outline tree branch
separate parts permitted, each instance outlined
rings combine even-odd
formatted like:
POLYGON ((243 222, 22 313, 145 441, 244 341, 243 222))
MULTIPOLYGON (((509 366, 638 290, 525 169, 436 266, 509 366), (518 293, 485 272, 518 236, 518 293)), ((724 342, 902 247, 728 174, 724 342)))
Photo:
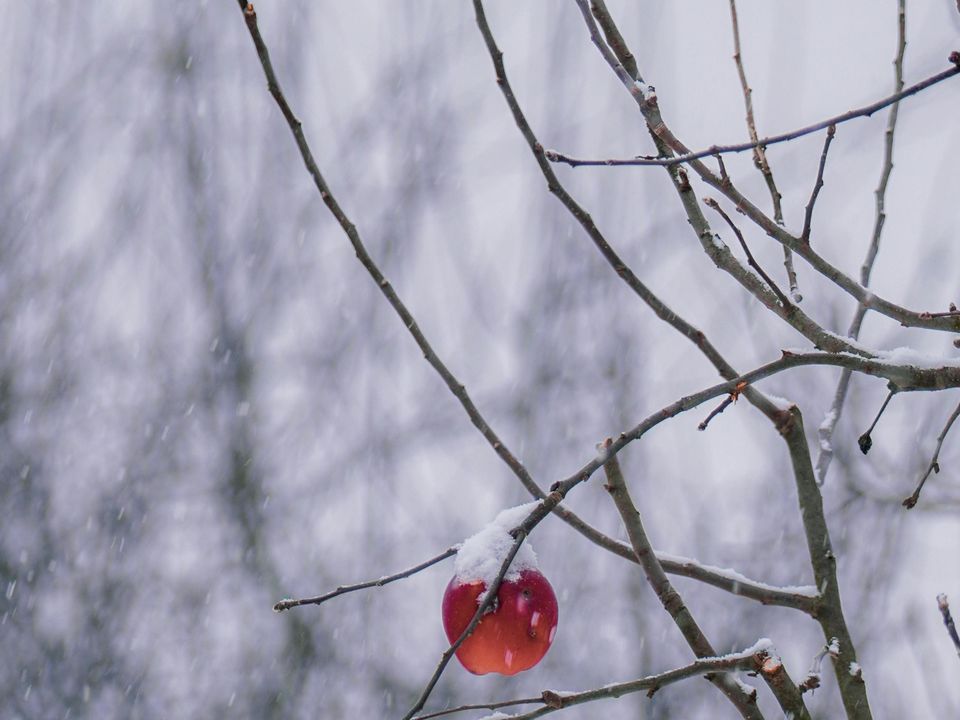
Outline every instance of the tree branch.
POLYGON ((923 487, 930 474, 934 472, 939 474, 940 468, 938 460, 941 449, 945 439, 955 421, 960 414, 960 403, 951 414, 938 438, 936 448, 928 466, 925 472, 918 482, 917 486, 911 496, 905 499, 902 504, 908 509, 912 509, 917 503, 923 487))
POLYGON ((847 670, 857 659, 854 645, 845 621, 836 569, 837 564, 823 510, 823 502, 811 460, 800 410, 795 406, 790 409, 792 421, 783 427, 781 431, 787 443, 793 468, 802 523, 815 582, 820 594, 820 607, 815 619, 820 623, 825 639, 836 638, 839 645, 834 670, 843 704, 847 715, 851 720, 869 720, 872 716, 862 675, 852 676, 847 670))
POLYGON ((818 166, 817 176, 812 190, 810 199, 805 208, 805 214, 803 228, 800 237, 804 242, 809 243, 810 239, 811 228, 813 209, 819 194, 823 186, 823 178, 827 156, 836 132, 836 126, 832 125, 828 127, 818 166))
POLYGON ((868 117, 880 110, 955 76, 960 73, 960 53, 952 52, 949 58, 952 66, 900 91, 873 103, 795 130, 745 143, 722 145, 713 145, 708 148, 694 152, 689 150, 670 158, 652 158, 648 157, 597 159, 578 159, 553 150, 546 150, 548 159, 554 162, 560 162, 573 166, 652 166, 669 167, 712 156, 750 151, 757 147, 765 147, 794 140, 827 128, 832 125, 836 126, 861 117, 868 117))
POLYGON ((466 705, 418 717, 413 720, 425 720, 471 709, 498 708, 540 701, 545 706, 525 714, 511 716, 511 720, 526 720, 539 717, 577 705, 604 699, 618 698, 624 695, 645 691, 651 696, 661 688, 685 679, 713 674, 723 671, 733 671, 737 670, 762 672, 761 668, 770 657, 770 641, 762 638, 753 646, 742 651, 719 657, 707 657, 699 659, 685 666, 654 675, 626 682, 609 684, 601 688, 580 692, 561 692, 545 690, 538 699, 525 698, 488 705, 466 705))
POLYGON ((455 545, 430 559, 412 567, 391 575, 353 585, 341 586, 332 591, 322 595, 298 599, 284 599, 276 603, 273 608, 275 612, 281 612, 291 608, 310 604, 318 605, 341 595, 373 587, 381 587, 395 581, 409 577, 426 569, 458 553, 459 545, 455 545))

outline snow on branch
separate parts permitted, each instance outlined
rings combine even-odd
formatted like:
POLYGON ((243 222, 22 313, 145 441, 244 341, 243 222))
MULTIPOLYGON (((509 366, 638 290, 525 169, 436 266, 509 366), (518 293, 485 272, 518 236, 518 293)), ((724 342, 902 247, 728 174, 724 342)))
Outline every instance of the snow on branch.
POLYGON ((661 673, 629 681, 609 684, 600 688, 580 692, 544 690, 539 698, 528 698, 498 702, 493 704, 478 704, 464 705, 428 714, 416 716, 415 720, 426 720, 474 709, 494 709, 524 704, 541 703, 542 707, 526 713, 510 715, 498 714, 502 718, 514 720, 527 720, 540 717, 569 707, 599 700, 617 698, 629 694, 645 691, 650 698, 661 688, 688 678, 706 676, 716 673, 741 670, 760 672, 764 663, 771 657, 773 645, 769 639, 761 638, 751 646, 740 651, 725 655, 700 658, 690 664, 661 673))

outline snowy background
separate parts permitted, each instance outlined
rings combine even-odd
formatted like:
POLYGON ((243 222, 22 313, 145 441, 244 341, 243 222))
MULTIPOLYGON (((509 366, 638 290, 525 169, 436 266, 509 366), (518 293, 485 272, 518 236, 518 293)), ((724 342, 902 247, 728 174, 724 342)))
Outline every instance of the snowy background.
MULTIPOLYGON (((0 636, 0 716, 14 718, 400 717, 416 697, 446 646, 438 610, 452 560, 403 582, 277 615, 272 603, 407 568, 474 533, 501 509, 530 499, 468 421, 368 277, 317 195, 272 98, 235 0, 161 3, 0 2, 0 636)), ((468 2, 332 2, 290 1, 256 5, 278 74, 331 187, 385 273, 493 426, 544 487, 593 458, 595 445, 683 395, 715 383, 716 373, 688 342, 654 317, 608 267, 546 185, 506 108, 468 2)), ((846 612, 878 717, 958 717, 957 661, 934 602, 941 591, 960 601, 960 453, 949 439, 918 509, 900 507, 929 458, 957 392, 895 397, 863 458, 855 444, 886 394, 883 381, 855 376, 824 493, 846 612)), ((655 546, 781 585, 812 582, 784 445, 761 414, 739 402, 699 433, 706 406, 659 427, 623 452, 620 459, 655 546)), ((561 603, 557 641, 541 665, 514 678, 474 677, 452 664, 427 707, 592 688, 685 664, 691 654, 635 566, 597 549, 552 516, 530 538, 561 603)), ((748 297, 703 254, 661 169, 559 169, 558 174, 641 278, 710 337, 736 368, 745 370, 810 344, 748 297)), ((892 91, 896 2, 741 3, 743 51, 761 135, 782 132, 881 98, 892 91)), ((633 103, 595 51, 572 1, 489 2, 487 12, 520 103, 543 144, 579 157, 625 157, 654 151, 633 103)), ((960 80, 951 80, 902 104, 882 248, 872 281, 880 293, 910 308, 940 310, 959 298, 957 230, 960 80)), ((692 148, 747 139, 726 4, 609 2, 672 129, 692 148)), ((831 261, 856 276, 872 231, 886 112, 839 127, 814 222, 813 244, 831 261)), ((679 579, 676 586, 720 653, 771 637, 795 679, 801 679, 824 640, 811 619, 679 579)), ((658 693, 564 711, 568 718, 734 717, 709 684, 692 679, 658 693)), ((908 3, 907 83, 944 69, 960 28, 954 0, 908 3)), ((800 228, 823 138, 819 134, 768 151, 791 230, 800 228)), ((811 439, 829 406, 839 370, 805 367, 763 382, 761 388, 800 403, 811 439)), ((797 260, 805 311, 834 332, 845 332, 855 303, 797 260)), ((950 335, 905 329, 869 314, 861 339, 870 347, 954 354, 950 335)), ((616 510, 596 479, 572 492, 567 504, 602 530, 623 537, 616 510)), ((726 161, 741 188, 767 209, 764 182, 746 154, 726 161)), ((782 276, 781 248, 752 228, 746 238, 768 273, 782 276)), ((818 718, 837 717, 840 702, 831 676, 808 702, 818 718)), ((763 687, 760 706, 777 716, 763 687)))

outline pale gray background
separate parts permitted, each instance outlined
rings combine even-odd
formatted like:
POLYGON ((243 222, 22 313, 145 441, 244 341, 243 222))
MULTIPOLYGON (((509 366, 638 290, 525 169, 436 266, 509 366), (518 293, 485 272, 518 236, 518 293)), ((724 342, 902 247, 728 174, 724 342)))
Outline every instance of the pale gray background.
MULTIPOLYGON (((438 612, 450 562, 402 583, 276 616, 272 602, 399 570, 471 534, 502 508, 528 499, 425 362, 320 202, 266 85, 236 2, 6 2, 0 28, 0 716, 15 718, 399 717, 414 699, 446 647, 438 612)), ((258 3, 260 22, 282 82, 331 186, 383 269, 499 433, 545 486, 592 458, 594 443, 717 378, 707 361, 631 295, 552 196, 505 108, 468 2, 302 2, 258 3)), ((949 440, 919 508, 908 514, 899 505, 924 465, 957 393, 895 398, 865 459, 855 445, 886 392, 880 380, 855 378, 825 493, 847 614, 877 717, 953 717, 960 713, 956 658, 935 609, 938 591, 960 600, 957 449, 949 440)), ((705 407, 662 426, 623 452, 622 460, 655 546, 781 584, 811 582, 785 449, 766 420, 742 402, 698 434, 705 407)), ((531 538, 562 603, 553 651, 533 670, 514 678, 474 677, 451 665, 429 706, 591 687, 685 664, 691 655, 636 568, 595 548, 552 517, 531 538)), ((743 371, 808 343, 752 300, 705 258, 661 169, 559 169, 560 175, 643 280, 710 337, 743 371)), ((782 132, 889 94, 896 37, 895 1, 770 3, 741 0, 743 50, 761 134, 782 132)), ((583 157, 627 156, 653 151, 637 109, 592 46, 572 1, 489 2, 488 15, 520 101, 544 144, 583 157)), ((883 246, 873 282, 884 295, 911 308, 938 310, 959 299, 957 225, 960 81, 952 80, 902 104, 883 246)), ((672 129, 691 147, 746 140, 726 2, 669 3, 610 2, 672 129)), ((870 236, 886 113, 840 127, 814 222, 813 243, 828 258, 855 276, 870 236)), ((823 642, 810 619, 679 580, 678 586, 715 646, 724 653, 770 636, 798 680, 823 642)), ((706 682, 691 680, 658 693, 566 711, 567 718, 733 717, 734 712, 706 682)), ((953 0, 909 3, 906 79, 913 82, 945 67, 960 27, 953 0)), ((769 150, 790 228, 799 229, 823 138, 818 135, 769 150)), ((761 387, 799 402, 812 436, 831 400, 837 369, 792 370, 761 387)), ((806 311, 835 332, 846 329, 854 302, 797 261, 806 311)), ((869 316, 861 339, 870 346, 951 353, 950 339, 869 316)), ((609 533, 621 534, 618 516, 597 480, 572 492, 568 505, 609 533)), ((742 188, 767 208, 763 181, 745 154, 727 162, 742 188)), ((747 238, 768 271, 782 277, 780 247, 752 229, 747 238)), ((810 703, 817 717, 835 717, 840 707, 829 671, 810 703)))

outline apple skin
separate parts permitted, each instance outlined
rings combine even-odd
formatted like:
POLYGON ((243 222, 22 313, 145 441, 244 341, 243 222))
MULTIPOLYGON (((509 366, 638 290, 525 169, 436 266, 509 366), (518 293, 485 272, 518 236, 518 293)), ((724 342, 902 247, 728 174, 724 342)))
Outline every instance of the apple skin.
MULTIPOLYGON (((533 667, 543 658, 553 641, 558 621, 558 607, 554 591, 545 577, 537 569, 524 569, 516 580, 504 580, 499 587, 494 611, 485 614, 473 632, 457 650, 456 655, 463 666, 472 673, 480 675, 494 672, 506 675, 513 675, 533 667)), ((445 632, 451 644, 456 641, 469 624, 478 607, 478 599, 486 588, 486 582, 478 580, 464 582, 455 576, 447 586, 442 602, 442 616, 445 632)))

